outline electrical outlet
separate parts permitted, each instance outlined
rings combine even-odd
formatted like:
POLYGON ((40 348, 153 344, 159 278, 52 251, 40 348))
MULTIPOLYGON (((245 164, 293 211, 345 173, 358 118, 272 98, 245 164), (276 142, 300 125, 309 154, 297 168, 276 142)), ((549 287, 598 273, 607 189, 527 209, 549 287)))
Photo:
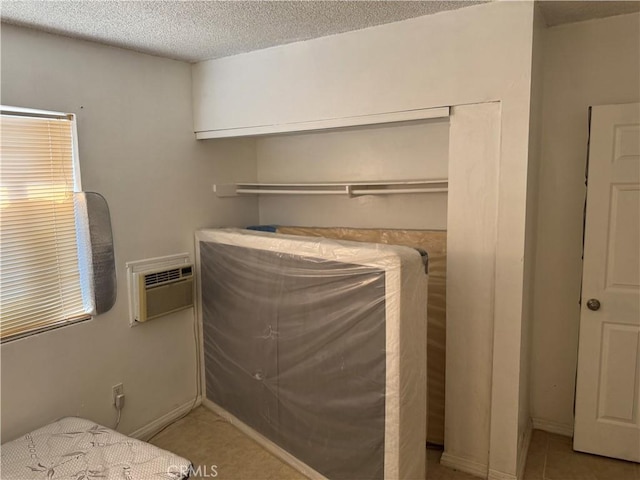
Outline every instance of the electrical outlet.
POLYGON ((116 399, 118 395, 124 394, 124 388, 122 383, 121 383, 114 385, 112 388, 112 397, 113 405, 116 405, 116 399))

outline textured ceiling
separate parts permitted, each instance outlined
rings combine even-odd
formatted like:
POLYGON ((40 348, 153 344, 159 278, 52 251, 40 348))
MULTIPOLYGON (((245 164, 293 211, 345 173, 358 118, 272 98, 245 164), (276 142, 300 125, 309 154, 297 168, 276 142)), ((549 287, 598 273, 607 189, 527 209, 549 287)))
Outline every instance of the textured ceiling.
MULTIPOLYGON (((93 0, 71 1, 22 1, 0 0, 0 12, 3 22, 14 24, 191 62, 222 57, 283 44, 315 38, 473 5, 483 1, 344 1, 107 1, 93 0)), ((640 0, 622 1, 565 1, 547 0, 540 3, 546 23, 550 26, 640 11, 640 0)))
POLYGON ((472 5, 483 2, 459 1, 88 1, 9 1, 1 0, 1 21, 46 31, 104 43, 171 58, 194 62, 205 59, 216 58, 293 42, 349 31, 472 5))

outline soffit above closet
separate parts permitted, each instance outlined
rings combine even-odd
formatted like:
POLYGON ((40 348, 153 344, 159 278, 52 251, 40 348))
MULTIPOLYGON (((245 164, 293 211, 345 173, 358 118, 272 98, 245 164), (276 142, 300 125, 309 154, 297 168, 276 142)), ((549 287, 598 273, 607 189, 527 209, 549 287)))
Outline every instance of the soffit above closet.
POLYGON ((593 19, 638 12, 640 11, 640 1, 569 1, 545 0, 540 3, 547 26, 555 26, 563 24, 578 22, 593 19))
MULTIPOLYGON (((487 1, 452 1, 185 1, 20 1, 2 0, 1 17, 3 22, 88 40, 160 56, 191 62, 223 57, 284 44, 296 42, 476 5, 487 1)), ((550 26, 640 11, 640 1, 550 1, 540 2, 546 23, 550 26)))

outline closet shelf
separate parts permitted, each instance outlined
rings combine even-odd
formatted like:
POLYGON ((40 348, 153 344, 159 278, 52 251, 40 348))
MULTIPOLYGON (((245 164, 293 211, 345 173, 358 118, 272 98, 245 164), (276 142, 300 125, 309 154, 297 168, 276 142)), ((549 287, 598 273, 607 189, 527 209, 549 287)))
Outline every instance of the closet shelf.
POLYGON ((227 197, 247 194, 292 195, 343 195, 351 197, 366 195, 382 195, 427 193, 448 192, 448 179, 433 179, 431 180, 392 181, 337 183, 244 183, 217 185, 212 186, 218 197, 227 197))

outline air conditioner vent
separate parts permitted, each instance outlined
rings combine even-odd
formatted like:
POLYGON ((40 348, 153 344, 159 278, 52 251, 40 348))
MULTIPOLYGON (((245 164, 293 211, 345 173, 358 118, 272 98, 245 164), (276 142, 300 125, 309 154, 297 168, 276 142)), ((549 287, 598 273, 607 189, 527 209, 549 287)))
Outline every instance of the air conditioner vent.
POLYGON ((181 275, 180 268, 173 269, 164 271, 149 273, 144 275, 145 287, 150 287, 161 284, 180 279, 181 275))

